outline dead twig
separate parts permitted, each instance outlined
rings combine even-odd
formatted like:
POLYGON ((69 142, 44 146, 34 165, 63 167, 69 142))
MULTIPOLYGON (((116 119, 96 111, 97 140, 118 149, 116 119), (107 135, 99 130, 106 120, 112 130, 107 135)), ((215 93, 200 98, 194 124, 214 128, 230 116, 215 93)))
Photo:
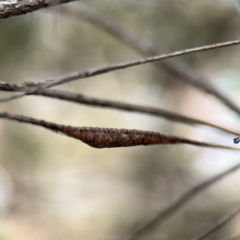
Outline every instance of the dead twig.
MULTIPOLYGON (((98 107, 108 108, 122 110, 132 112, 136 112, 150 115, 164 118, 165 119, 176 122, 188 125, 198 125, 207 126, 221 131, 227 133, 232 134, 238 136, 240 133, 236 131, 230 130, 220 126, 201 120, 165 110, 148 106, 145 106, 116 101, 92 97, 77 93, 67 91, 63 91, 50 89, 43 89, 45 90, 40 90, 32 94, 37 95, 44 96, 52 98, 56 98, 62 100, 98 107)), ((28 91, 33 87, 37 87, 36 83, 30 82, 23 84, 13 84, 7 83, 0 81, 0 91, 28 91)))
POLYGON ((42 127, 49 130, 53 131, 57 133, 61 133, 67 136, 80 140, 90 146, 96 148, 102 148, 125 147, 137 146, 144 145, 169 144, 185 144, 192 145, 200 147, 205 147, 221 149, 230 150, 240 151, 240 149, 230 147, 222 145, 216 144, 207 143, 174 136, 170 136, 155 132, 137 130, 133 129, 130 130, 126 129, 102 128, 92 127, 75 127, 63 125, 58 124, 19 115, 10 114, 5 112, 0 112, 0 118, 26 123, 42 127))
POLYGON ((0 19, 7 18, 14 16, 22 15, 25 14, 38 10, 45 8, 54 6, 59 5, 73 1, 74 0, 21 0, 11 1, 5 0, 7 1, 0 1, 0 19))
POLYGON ((235 216, 240 212, 240 205, 239 205, 229 213, 224 216, 206 230, 201 233, 195 237, 190 240, 199 240, 203 239, 211 234, 226 224, 235 216))
POLYGON ((228 169, 217 175, 206 180, 195 186, 187 191, 177 199, 171 204, 165 208, 166 209, 161 210, 149 219, 140 225, 132 234, 128 236, 125 240, 135 240, 139 239, 143 236, 144 236, 152 230, 158 226, 158 228, 162 224, 168 219, 172 216, 184 206, 192 199, 207 188, 223 178, 227 176, 240 168, 240 163, 239 163, 234 166, 228 169))
MULTIPOLYGON (((116 40, 120 41, 126 44, 132 48, 145 55, 157 55, 161 54, 159 47, 157 48, 141 36, 136 34, 133 29, 129 29, 123 26, 115 20, 105 14, 102 14, 98 11, 93 8, 82 3, 76 6, 68 5, 63 8, 63 12, 67 13, 70 16, 74 16, 82 18, 90 22, 99 28, 100 28, 109 33, 116 38, 116 40)), ((172 59, 166 59, 160 63, 158 62, 153 62, 156 66, 176 76, 181 80, 190 84, 200 90, 214 96, 222 102, 226 106, 240 115, 240 108, 227 96, 223 93, 206 78, 176 61, 172 59)))
MULTIPOLYGON (((53 79, 49 79, 42 83, 38 83, 40 87, 30 90, 24 93, 4 98, 0 98, 0 102, 5 102, 24 97, 24 96, 35 93, 37 91, 48 88, 68 83, 76 80, 93 77, 115 71, 145 64, 160 61, 171 58, 188 54, 215 49, 232 46, 240 44, 240 39, 232 41, 210 45, 182 50, 167 54, 164 54, 134 61, 127 62, 115 64, 104 67, 97 68, 92 70, 80 71, 74 72, 58 78, 53 79)), ((240 115, 240 109, 239 112, 240 115)))

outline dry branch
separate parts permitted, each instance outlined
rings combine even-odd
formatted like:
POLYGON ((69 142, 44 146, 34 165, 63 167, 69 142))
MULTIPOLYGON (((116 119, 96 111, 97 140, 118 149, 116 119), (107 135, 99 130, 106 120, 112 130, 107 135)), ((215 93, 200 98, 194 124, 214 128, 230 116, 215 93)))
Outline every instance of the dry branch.
POLYGON ((229 213, 224 216, 206 230, 200 234, 190 240, 201 240, 208 236, 226 224, 235 216, 240 212, 240 205, 239 205, 229 213))
MULTIPOLYGON (((82 3, 77 6, 68 5, 63 8, 63 12, 67 13, 67 14, 85 19, 98 27, 109 33, 116 38, 116 40, 123 42, 132 48, 145 55, 158 55, 161 53, 158 48, 157 48, 141 36, 138 36, 133 29, 129 29, 123 26, 119 23, 110 17, 105 14, 104 15, 99 12, 93 8, 82 3)), ((176 76, 187 83, 192 85, 198 89, 214 96, 221 101, 221 102, 239 115, 240 115, 240 108, 227 96, 223 93, 206 78, 200 75, 196 72, 177 62, 172 60, 171 58, 160 63, 155 63, 156 66, 176 76)))
MULTIPOLYGON (((131 112, 135 112, 161 117, 168 120, 188 125, 198 125, 207 126, 221 131, 227 133, 232 134, 238 136, 240 133, 236 131, 230 130, 220 126, 201 120, 165 110, 148 106, 145 106, 116 101, 92 97, 77 93, 67 91, 63 91, 50 89, 43 89, 32 94, 37 95, 44 96, 72 102, 77 103, 98 107, 108 108, 122 110, 131 112)), ((38 86, 32 82, 28 82, 24 84, 13 84, 7 83, 0 81, 0 91, 28 91, 32 88, 38 86)))
POLYGON ((0 118, 26 123, 42 127, 57 133, 61 133, 65 135, 79 140, 94 148, 102 148, 125 147, 138 146, 143 145, 168 144, 185 144, 203 147, 215 148, 220 149, 240 151, 240 149, 230 147, 222 145, 203 142, 172 136, 164 135, 160 133, 147 131, 122 129, 107 128, 87 127, 75 127, 57 124, 45 121, 19 115, 10 114, 5 112, 0 112, 0 118))
MULTIPOLYGON (((39 87, 21 94, 16 95, 9 97, 4 98, 0 98, 0 102, 5 102, 20 98, 33 93, 40 90, 68 83, 76 80, 93 77, 111 72, 128 68, 145 64, 152 63, 179 56, 181 56, 193 53, 205 51, 215 49, 232 46, 240 44, 240 40, 231 41, 199 47, 173 52, 168 54, 164 54, 156 56, 144 58, 139 60, 121 63, 110 65, 103 67, 96 68, 96 69, 81 71, 74 72, 58 78, 53 79, 49 79, 41 83, 38 83, 39 87)), ((239 113, 240 115, 240 108, 239 113)))
POLYGON ((188 190, 182 195, 172 203, 168 206, 165 209, 161 210, 149 219, 140 225, 132 234, 128 236, 125 240, 135 240, 139 239, 143 236, 150 232, 155 228, 160 226, 168 219, 172 216, 178 211, 186 205, 186 204, 200 193, 210 186, 211 186, 218 181, 232 173, 240 168, 240 163, 239 163, 234 166, 226 170, 219 174, 204 181, 199 184, 188 190))
POLYGON ((28 13, 45 8, 54 6, 59 5, 73 1, 74 0, 18 0, 14 1, 0 1, 0 19, 7 18, 14 16, 22 15, 28 13))

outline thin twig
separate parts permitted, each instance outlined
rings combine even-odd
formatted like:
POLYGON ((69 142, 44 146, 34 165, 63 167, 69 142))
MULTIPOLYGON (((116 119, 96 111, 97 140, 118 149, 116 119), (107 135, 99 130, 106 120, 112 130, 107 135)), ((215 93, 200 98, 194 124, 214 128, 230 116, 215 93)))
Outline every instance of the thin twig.
MULTIPOLYGON (((132 48, 145 55, 158 55, 161 53, 158 48, 155 47, 142 36, 138 36, 134 31, 134 29, 129 29, 123 26, 117 22, 113 19, 106 15, 106 13, 102 14, 98 11, 93 8, 82 3, 77 6, 68 5, 63 8, 63 12, 67 13, 71 16, 75 16, 83 18, 106 31, 116 38, 116 40, 123 42, 128 45, 132 48)), ((205 77, 201 76, 196 72, 177 62, 172 59, 168 59, 159 63, 155 63, 156 66, 161 68, 176 76, 180 79, 209 94, 213 95, 217 98, 228 107, 239 115, 240 115, 240 108, 228 97, 223 93, 215 86, 205 77)))
POLYGON ((77 127, 62 125, 32 118, 19 115, 10 114, 5 112, 0 112, 0 118, 11 120, 34 125, 39 126, 57 133, 61 133, 65 135, 79 140, 94 148, 103 148, 124 147, 128 147, 144 145, 145 146, 149 145, 164 144, 186 144, 201 147, 217 148, 218 149, 231 150, 240 151, 240 149, 230 147, 222 145, 203 142, 193 140, 174 136, 170 136, 166 135, 156 132, 144 131, 132 129, 131 130, 125 129, 104 128, 90 127, 77 127))
MULTIPOLYGON (((33 94, 37 95, 44 96, 72 102, 77 103, 98 107, 108 108, 122 110, 131 112, 135 112, 161 117, 168 120, 184 124, 191 125, 198 125, 207 126, 221 131, 227 133, 239 136, 240 134, 239 132, 227 129, 223 127, 201 120, 172 112, 158 108, 127 103, 116 101, 92 97, 77 93, 67 91, 63 91, 50 89, 43 89, 33 94)), ((7 83, 0 81, 0 91, 27 91, 33 87, 37 87, 36 83, 30 82, 23 84, 13 84, 7 83)))
POLYGON ((164 118, 171 121, 178 122, 183 124, 192 125, 199 125, 206 126, 217 129, 226 133, 227 133, 239 136, 239 133, 236 131, 230 130, 212 123, 207 122, 203 120, 201 120, 165 110, 163 109, 140 105, 111 100, 103 99, 92 97, 77 93, 69 92, 64 92, 56 90, 48 89, 46 91, 37 93, 37 95, 48 96, 46 97, 57 98, 63 100, 72 101, 72 102, 84 104, 92 106, 97 106, 107 108, 117 109, 122 110, 147 114, 164 118))
POLYGON ((200 234, 190 240, 199 240, 203 239, 213 233, 220 228, 226 224, 235 216, 240 212, 240 205, 239 205, 229 213, 224 216, 206 230, 200 234))
POLYGON ((5 1, 0 1, 0 19, 7 18, 14 16, 21 15, 28 13, 45 8, 54 6, 59 5, 73 1, 74 0, 20 0, 12 1, 9 0, 5 1))
MULTIPOLYGON (((92 70, 80 71, 74 72, 58 78, 47 80, 44 82, 39 84, 40 87, 28 91, 24 93, 0 99, 0 102, 5 102, 20 98, 33 93, 40 90, 60 85, 74 81, 80 79, 93 77, 99 75, 105 74, 114 71, 124 69, 149 63, 155 62, 171 58, 188 54, 215 49, 232 46, 240 44, 240 39, 232 41, 210 45, 199 47, 178 51, 172 53, 159 55, 160 56, 149 57, 144 59, 140 59, 140 60, 121 63, 116 64, 98 68, 92 70)), ((240 115, 240 109, 239 112, 240 115)))
POLYGON ((232 173, 240 168, 240 163, 239 163, 234 166, 228 169, 217 175, 206 180, 195 186, 187 191, 177 199, 171 204, 165 208, 166 209, 161 210, 149 219, 140 225, 132 234, 128 236, 125 240, 135 240, 139 239, 143 236, 144 236, 156 227, 158 226, 158 227, 184 206, 192 199, 207 188, 208 187, 212 185, 221 179, 232 173))

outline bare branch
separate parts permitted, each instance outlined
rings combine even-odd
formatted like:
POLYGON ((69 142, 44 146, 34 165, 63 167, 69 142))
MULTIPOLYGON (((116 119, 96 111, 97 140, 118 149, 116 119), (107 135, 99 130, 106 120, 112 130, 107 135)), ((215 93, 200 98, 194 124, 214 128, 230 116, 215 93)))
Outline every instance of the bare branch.
POLYGON ((22 92, 29 91, 36 88, 40 88, 44 86, 44 84, 43 83, 27 82, 22 83, 24 84, 19 84, 11 83, 0 81, 0 91, 18 92, 22 92))
POLYGON ((230 147, 222 145, 203 142, 172 136, 163 135, 163 134, 155 132, 144 131, 132 129, 133 130, 123 129, 106 128, 88 127, 75 127, 57 124, 19 115, 10 114, 5 112, 0 112, 0 118, 26 123, 42 127, 57 133, 61 133, 65 135, 79 140, 94 148, 104 148, 123 147, 127 147, 144 145, 169 144, 185 144, 192 145, 200 147, 205 147, 222 149, 240 151, 240 149, 230 147))
POLYGON ((230 130, 220 126, 201 120, 165 110, 163 109, 140 105, 128 103, 123 102, 96 98, 77 93, 47 89, 36 93, 37 95, 48 96, 46 97, 56 98, 73 102, 78 103, 84 104, 92 106, 97 106, 101 107, 108 108, 123 110, 133 112, 143 113, 164 118, 168 120, 185 124, 190 125, 196 125, 194 124, 206 126, 217 129, 221 131, 235 135, 240 135, 237 131, 230 130))
POLYGON ((220 219, 214 224, 206 230, 197 236, 191 239, 192 240, 199 240, 203 239, 211 234, 229 222, 234 216, 240 212, 240 205, 239 205, 229 213, 224 216, 220 219))
MULTIPOLYGON (((109 108, 128 111, 131 112, 136 112, 164 118, 171 121, 178 122, 183 124, 192 125, 201 125, 206 126, 217 129, 226 133, 236 135, 240 135, 240 133, 236 131, 230 130, 220 126, 201 120, 193 118, 165 110, 157 108, 152 107, 133 104, 110 100, 96 98, 77 93, 66 91, 62 91, 49 89, 45 89, 36 92, 35 95, 39 95, 62 100, 70 101, 76 103, 84 104, 92 106, 96 106, 105 108, 109 108)), ((30 82, 26 83, 22 85, 23 84, 13 84, 7 83, 0 81, 0 90, 7 91, 27 91, 33 87, 37 87, 36 83, 30 82)))
MULTIPOLYGON (((178 51, 172 53, 159 55, 160 56, 149 57, 144 59, 140 59, 140 60, 121 63, 116 64, 98 68, 92 70, 80 71, 74 72, 61 77, 55 79, 51 79, 39 84, 41 87, 35 88, 37 89, 30 90, 24 93, 4 98, 0 98, 0 102, 5 102, 20 98, 33 93, 40 90, 60 85, 74 81, 80 79, 93 77, 99 75, 105 74, 114 71, 124 69, 149 63, 160 61, 171 58, 188 54, 215 49, 232 46, 240 44, 240 39, 232 41, 210 45, 199 47, 178 51)), ((239 112, 240 115, 240 109, 239 112)))
POLYGON ((28 13, 45 8, 54 6, 70 2, 75 0, 17 0, 15 1, 0 1, 0 19, 7 18, 14 16, 21 15, 28 13))
POLYGON ((162 224, 173 215, 189 202, 191 200, 208 187, 212 185, 218 181, 232 173, 240 168, 240 163, 239 163, 234 166, 228 169, 217 175, 206 180, 195 186, 187 191, 171 204, 164 209, 160 211, 153 216, 142 224, 130 235, 125 239, 128 240, 136 240, 144 236, 152 230, 158 226, 158 227, 162 224))
MULTIPOLYGON (((97 11, 93 8, 86 5, 82 3, 81 5, 75 6, 68 5, 63 8, 63 12, 65 12, 72 16, 75 16, 83 18, 106 31, 115 37, 118 41, 122 41, 128 45, 132 48, 145 55, 159 55, 160 53, 159 48, 155 48, 151 43, 146 40, 144 40, 143 36, 139 36, 135 33, 133 29, 128 29, 117 22, 105 14, 104 15, 97 11)), ((178 62, 169 59, 159 63, 155 63, 158 67, 162 68, 170 73, 175 75, 182 80, 207 93, 213 95, 217 98, 228 107, 239 115, 240 115, 240 108, 228 97, 223 93, 215 86, 211 84, 209 80, 183 65, 178 62)))

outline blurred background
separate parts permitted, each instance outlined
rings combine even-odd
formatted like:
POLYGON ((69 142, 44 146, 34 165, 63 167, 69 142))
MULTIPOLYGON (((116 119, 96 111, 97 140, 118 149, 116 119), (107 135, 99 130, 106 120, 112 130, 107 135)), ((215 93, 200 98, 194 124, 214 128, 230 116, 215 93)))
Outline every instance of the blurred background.
MULTIPOLYGON (((118 240, 123 239, 137 228, 144 221, 176 199, 191 187, 205 179, 218 173, 240 161, 239 154, 228 151, 200 148, 184 145, 174 146, 156 146, 110 149, 94 149, 78 141, 33 126, 0 120, 0 239, 9 240, 52 240, 59 239, 118 240)), ((67 5, 55 7, 7 19, 0 20, 0 80, 11 83, 36 82, 63 75, 78 70, 84 70, 142 58, 142 54, 105 30, 83 17, 72 14, 67 5)), ((91 0, 82 2, 69 3, 74 8, 89 7, 103 16, 119 23, 125 29, 139 36, 139 40, 146 40, 158 50, 165 53, 188 48, 238 39, 240 35, 240 15, 232 1, 150 0, 146 1, 132 0, 91 0)), ((240 130, 239 116, 223 105, 219 100, 196 89, 169 73, 150 64, 131 68, 73 82, 58 87, 58 89, 73 91, 91 96, 156 107, 204 120, 235 130, 240 130)), ((141 114, 83 105, 37 96, 27 97, 0 105, 1 110, 67 125, 122 128, 147 130, 232 146, 233 137, 206 127, 192 127, 141 114)), ((145 239, 189 239, 201 232, 238 204, 240 195, 238 171, 203 192, 160 227, 156 227, 145 239)), ((239 46, 197 53, 174 59, 205 77, 237 103, 240 99, 239 46)), ((239 233, 240 216, 214 234, 208 239, 226 239, 239 233)), ((1 97, 10 95, 13 93, 1 92, 1 97)))

